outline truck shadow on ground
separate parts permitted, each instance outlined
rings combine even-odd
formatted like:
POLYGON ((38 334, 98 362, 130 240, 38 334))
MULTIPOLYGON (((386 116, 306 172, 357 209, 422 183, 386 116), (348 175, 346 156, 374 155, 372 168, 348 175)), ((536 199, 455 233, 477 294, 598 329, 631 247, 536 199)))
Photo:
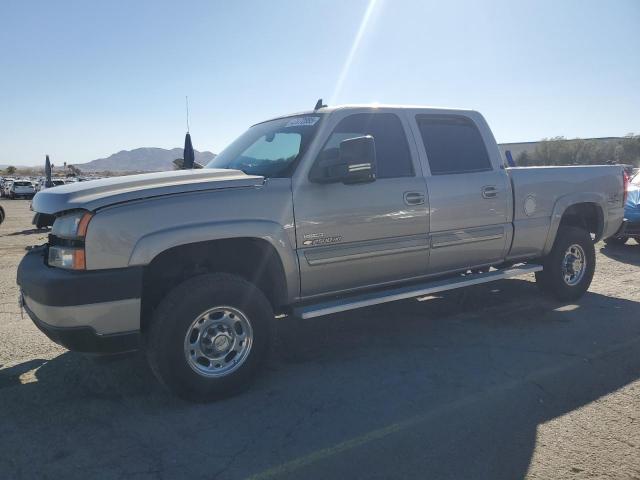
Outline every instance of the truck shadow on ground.
POLYGON ((636 266, 640 266, 640 245, 634 239, 629 239, 625 245, 609 245, 605 244, 600 250, 601 253, 611 259, 624 263, 636 266))
POLYGON ((306 353, 299 362, 284 361, 287 345, 281 341, 266 372, 249 391, 237 397, 207 405, 188 404, 169 395, 154 380, 141 354, 100 360, 67 352, 49 361, 35 360, 0 371, 0 477, 9 478, 61 477, 66 478, 435 478, 516 479, 525 476, 535 447, 537 427, 640 379, 640 303, 588 293, 578 304, 560 304, 544 299, 531 281, 509 280, 416 301, 404 301, 333 316, 301 327, 300 349, 306 353))

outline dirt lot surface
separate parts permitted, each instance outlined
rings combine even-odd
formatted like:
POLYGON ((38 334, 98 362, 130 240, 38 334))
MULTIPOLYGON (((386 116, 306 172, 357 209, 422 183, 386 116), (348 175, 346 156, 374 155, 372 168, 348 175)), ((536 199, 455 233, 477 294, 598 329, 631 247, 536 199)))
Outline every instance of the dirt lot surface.
POLYGON ((434 479, 590 479, 595 478, 640 479, 640 245, 611 248, 598 243, 597 271, 589 293, 576 304, 561 304, 543 297, 529 278, 504 281, 419 301, 405 301, 334 316, 305 326, 305 358, 292 362, 277 349, 267 369, 251 390, 235 398, 212 404, 188 404, 169 395, 156 382, 140 354, 103 358, 71 353, 49 341, 17 307, 16 268, 26 246, 45 242, 46 234, 33 230, 27 201, 0 201, 8 216, 0 228, 0 478, 211 479, 373 479, 405 478, 434 479))

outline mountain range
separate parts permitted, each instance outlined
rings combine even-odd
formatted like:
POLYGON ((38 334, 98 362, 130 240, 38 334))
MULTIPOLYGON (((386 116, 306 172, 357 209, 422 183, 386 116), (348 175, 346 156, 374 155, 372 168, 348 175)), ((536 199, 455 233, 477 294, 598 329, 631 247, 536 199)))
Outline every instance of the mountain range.
MULTIPOLYGON (((73 164, 83 172, 103 172, 107 171, 116 172, 136 172, 159 171, 174 170, 173 160, 183 157, 183 148, 166 149, 153 147, 145 147, 131 150, 123 150, 107 157, 80 164, 73 164)), ((206 151, 200 152, 195 150, 195 162, 205 165, 216 156, 213 152, 206 151)))

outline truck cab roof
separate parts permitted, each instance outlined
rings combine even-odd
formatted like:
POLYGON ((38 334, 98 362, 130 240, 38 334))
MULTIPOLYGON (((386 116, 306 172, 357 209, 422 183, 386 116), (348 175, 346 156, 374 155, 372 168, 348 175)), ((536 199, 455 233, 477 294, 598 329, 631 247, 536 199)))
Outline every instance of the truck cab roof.
POLYGON ((278 116, 256 123, 255 125, 275 120, 297 116, 319 114, 329 114, 337 111, 344 110, 362 111, 363 110, 382 110, 386 111, 395 110, 419 110, 425 113, 430 113, 434 114, 441 113, 453 114, 457 113, 466 115, 473 114, 480 114, 476 110, 456 108, 440 107, 420 105, 394 104, 384 104, 373 103, 369 104, 346 104, 331 106, 327 106, 314 110, 309 110, 278 116))

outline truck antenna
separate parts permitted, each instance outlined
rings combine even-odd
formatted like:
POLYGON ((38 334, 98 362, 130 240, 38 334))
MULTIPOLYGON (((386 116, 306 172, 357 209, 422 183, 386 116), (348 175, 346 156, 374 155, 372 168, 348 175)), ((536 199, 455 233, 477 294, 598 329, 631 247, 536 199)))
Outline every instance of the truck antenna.
POLYGON ((315 108, 314 106, 314 111, 318 110, 319 109, 327 106, 325 103, 324 105, 321 97, 316 103, 315 108))
POLYGON ((189 120, 189 107, 188 96, 185 96, 186 106, 186 117, 187 133, 191 132, 190 131, 189 120))

